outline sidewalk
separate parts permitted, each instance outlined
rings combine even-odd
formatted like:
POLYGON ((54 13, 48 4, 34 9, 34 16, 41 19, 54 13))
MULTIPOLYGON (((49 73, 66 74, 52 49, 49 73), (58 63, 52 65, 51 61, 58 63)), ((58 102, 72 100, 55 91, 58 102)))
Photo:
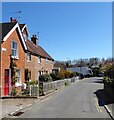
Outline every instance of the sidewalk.
POLYGON ((114 103, 111 104, 105 105, 104 106, 105 108, 109 114, 112 119, 114 120, 114 103))
POLYGON ((0 118, 2 118, 6 116, 11 113, 12 113, 12 114, 20 109, 22 109, 27 106, 32 104, 35 100, 38 100, 35 98, 29 98, 31 99, 27 98, 28 99, 23 98, 20 98, 16 99, 3 99, 1 100, 2 104, 1 103, 2 107, 1 106, 2 110, 1 113, 2 111, 2 116, 0 116, 0 118))
POLYGON ((104 106, 106 110, 109 114, 112 119, 114 120, 114 99, 112 102, 112 98, 111 100, 110 96, 108 96, 104 90, 105 89, 100 89, 102 90, 99 90, 95 93, 98 98, 99 102, 99 106, 104 106))
POLYGON ((20 110, 25 109, 25 108, 30 106, 36 102, 37 102, 44 99, 53 94, 57 91, 62 89, 65 87, 63 87, 59 89, 54 91, 51 91, 45 94, 45 96, 41 96, 38 98, 14 98, 4 99, 0 99, 0 103, 1 103, 0 107, 0 111, 1 115, 0 113, 0 119, 9 116, 7 115, 12 115, 20 110))

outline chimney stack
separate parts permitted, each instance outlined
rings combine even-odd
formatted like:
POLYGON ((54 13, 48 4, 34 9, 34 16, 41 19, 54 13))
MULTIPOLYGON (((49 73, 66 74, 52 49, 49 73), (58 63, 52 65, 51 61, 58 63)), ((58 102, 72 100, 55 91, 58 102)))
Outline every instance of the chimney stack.
POLYGON ((34 34, 31 38, 31 40, 37 47, 38 45, 38 37, 35 35, 34 34))
POLYGON ((15 19, 14 20, 12 16, 10 19, 10 22, 17 22, 19 21, 15 19))

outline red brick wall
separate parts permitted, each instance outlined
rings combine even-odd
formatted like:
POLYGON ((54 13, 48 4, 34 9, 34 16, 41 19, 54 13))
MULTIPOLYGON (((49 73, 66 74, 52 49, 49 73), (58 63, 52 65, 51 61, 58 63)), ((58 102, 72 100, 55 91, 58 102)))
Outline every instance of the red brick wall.
POLYGON ((26 53, 25 62, 25 68, 28 68, 31 72, 31 80, 38 80, 39 78, 39 71, 44 71, 44 70, 49 72, 47 73, 51 73, 51 71, 53 68, 54 62, 50 60, 49 59, 47 64, 46 61, 46 59, 45 58, 41 58, 41 63, 38 63, 38 57, 33 55, 31 55, 31 62, 27 62, 27 55, 26 53))
MULTIPOLYGON (((18 44, 18 55, 19 59, 18 60, 14 60, 16 61, 17 69, 20 69, 21 71, 21 79, 23 84, 24 80, 24 73, 25 59, 25 55, 23 47, 22 46, 22 42, 21 44, 20 39, 18 35, 16 29, 9 37, 6 41, 2 43, 2 48, 6 48, 6 51, 2 52, 2 75, 1 73, 2 77, 2 85, 4 88, 4 70, 6 69, 10 69, 10 57, 12 50, 12 40, 17 42, 18 44)), ((4 95, 4 91, 2 89, 2 95, 4 95)))

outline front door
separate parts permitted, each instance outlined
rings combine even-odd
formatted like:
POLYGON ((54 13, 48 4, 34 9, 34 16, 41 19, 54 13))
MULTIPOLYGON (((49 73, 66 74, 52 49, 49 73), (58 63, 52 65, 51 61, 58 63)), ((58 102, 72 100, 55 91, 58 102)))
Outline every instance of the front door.
POLYGON ((4 94, 5 96, 9 95, 9 77, 10 79, 9 75, 10 77, 9 73, 9 69, 5 69, 4 84, 4 94))

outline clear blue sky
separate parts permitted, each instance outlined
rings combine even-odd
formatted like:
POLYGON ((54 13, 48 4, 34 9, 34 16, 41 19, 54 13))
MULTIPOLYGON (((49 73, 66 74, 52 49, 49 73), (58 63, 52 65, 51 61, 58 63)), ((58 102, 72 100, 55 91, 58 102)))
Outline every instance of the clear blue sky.
POLYGON ((18 21, 21 23, 26 23, 28 26, 28 30, 29 28, 30 35, 39 33, 39 44, 56 60, 64 60, 85 58, 96 57, 100 58, 105 57, 103 58, 111 57, 112 55, 112 3, 94 2, 88 3, 90 2, 78 2, 72 3, 62 2, 54 3, 46 2, 48 3, 32 2, 19 2, 14 3, 12 2, 10 3, 3 3, 2 6, 3 13, 2 16, 2 22, 8 22, 11 16, 15 18, 19 17, 19 16, 23 17, 18 21), (22 13, 15 13, 19 11, 22 11, 22 13))

